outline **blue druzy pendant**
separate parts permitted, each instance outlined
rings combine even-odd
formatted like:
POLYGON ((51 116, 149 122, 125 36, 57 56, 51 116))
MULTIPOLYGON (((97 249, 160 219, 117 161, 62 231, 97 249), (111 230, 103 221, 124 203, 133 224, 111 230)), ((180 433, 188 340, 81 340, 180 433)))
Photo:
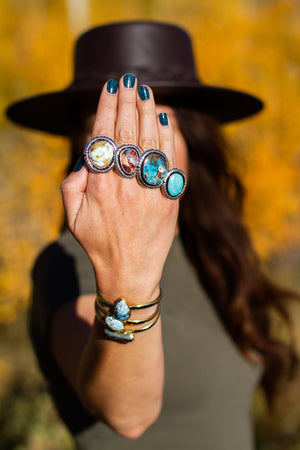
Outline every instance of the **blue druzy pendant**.
POLYGON ((124 329, 125 327, 124 323, 120 320, 110 315, 108 315, 107 317, 106 315, 105 321, 106 325, 113 331, 120 331, 124 329))
POLYGON ((145 187, 155 188, 160 186, 168 170, 168 161, 166 155, 158 150, 148 150, 142 154, 139 162, 138 169, 138 178, 142 185, 147 186, 145 187))
POLYGON ((125 299, 119 299, 115 305, 114 310, 114 314, 116 318, 122 321, 126 321, 130 316, 130 309, 125 299))

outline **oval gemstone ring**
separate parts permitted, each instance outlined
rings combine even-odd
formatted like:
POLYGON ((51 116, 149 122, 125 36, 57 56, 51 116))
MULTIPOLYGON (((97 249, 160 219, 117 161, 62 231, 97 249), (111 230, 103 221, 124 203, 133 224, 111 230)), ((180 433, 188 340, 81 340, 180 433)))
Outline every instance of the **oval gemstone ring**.
POLYGON ((117 148, 115 142, 111 139, 105 136, 96 136, 89 141, 86 146, 84 150, 84 157, 86 164, 91 171, 95 173, 104 173, 110 170, 114 165, 114 154, 117 148))
POLYGON ((186 177, 183 171, 179 169, 173 168, 167 172, 162 182, 162 191, 165 196, 170 199, 176 199, 180 197, 183 193, 186 187, 186 177))
POLYGON ((115 168, 116 168, 120 175, 126 178, 131 178, 135 176, 141 152, 139 148, 131 144, 127 144, 119 147, 116 151, 114 157, 115 168))
POLYGON ((143 186, 151 188, 156 188, 160 186, 168 170, 168 160, 165 154, 158 150, 151 149, 143 153, 140 158, 137 169, 137 176, 139 181, 143 186))

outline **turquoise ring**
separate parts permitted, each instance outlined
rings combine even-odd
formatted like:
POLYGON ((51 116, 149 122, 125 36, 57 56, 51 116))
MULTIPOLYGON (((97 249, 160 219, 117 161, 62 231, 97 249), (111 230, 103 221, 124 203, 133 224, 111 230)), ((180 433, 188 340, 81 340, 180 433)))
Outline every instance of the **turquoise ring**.
POLYGON ((186 177, 183 171, 179 169, 173 168, 167 172, 162 182, 161 188, 163 193, 167 198, 172 199, 176 199, 180 197, 183 193, 186 187, 186 177))
POLYGON ((139 182, 144 186, 150 188, 155 188, 160 187, 162 183, 164 178, 167 173, 169 165, 168 160, 165 154, 158 150, 150 149, 152 150, 148 150, 141 155, 137 168, 137 177, 139 182))
POLYGON ((119 174, 123 177, 127 178, 131 178, 135 176, 141 153, 139 148, 131 144, 127 144, 119 147, 116 151, 114 155, 114 161, 115 167, 119 174))
POLYGON ((87 166, 92 172, 97 173, 104 173, 109 171, 114 165, 114 155, 117 149, 115 142, 111 139, 105 136, 96 136, 89 141, 86 146, 84 150, 84 156, 85 162, 87 166))

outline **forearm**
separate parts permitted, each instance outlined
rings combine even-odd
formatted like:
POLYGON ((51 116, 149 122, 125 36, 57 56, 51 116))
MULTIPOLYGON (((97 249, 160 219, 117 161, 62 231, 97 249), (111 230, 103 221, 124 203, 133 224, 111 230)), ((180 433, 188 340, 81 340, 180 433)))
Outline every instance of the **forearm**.
MULTIPOLYGON (((119 433, 127 437, 136 438, 146 430, 156 419, 160 411, 162 399, 164 372, 164 364, 161 334, 161 323, 160 318, 155 325, 148 330, 135 334, 134 342, 122 343, 109 340, 104 336, 104 325, 95 319, 88 341, 79 364, 78 375, 78 392, 85 407, 93 414, 103 419, 119 433)), ((149 317, 155 311, 156 307, 152 307, 141 311, 134 311, 132 315, 134 319, 149 317)), ((153 298, 146 298, 145 302, 153 300, 153 298)))

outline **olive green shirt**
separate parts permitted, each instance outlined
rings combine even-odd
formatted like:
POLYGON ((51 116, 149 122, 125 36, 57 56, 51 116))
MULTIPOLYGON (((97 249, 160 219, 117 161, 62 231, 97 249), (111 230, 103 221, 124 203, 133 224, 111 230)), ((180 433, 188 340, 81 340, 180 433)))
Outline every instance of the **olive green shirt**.
MULTIPOLYGON (((162 308, 162 324, 165 359, 165 385, 162 411, 157 421, 138 439, 130 440, 118 435, 106 424, 98 421, 87 413, 57 367, 49 347, 49 326, 54 312, 63 304, 81 295, 95 292, 95 284, 92 266, 84 251, 69 232, 65 233, 41 254, 36 263, 33 273, 34 289, 30 320, 30 333, 41 368, 49 382, 49 388, 61 416, 74 436, 77 448, 85 450, 117 450, 149 450, 157 449, 172 450, 254 450, 252 421, 250 411, 252 396, 261 372, 260 367, 248 361, 242 356, 223 325, 212 303, 203 290, 184 252, 180 238, 176 237, 166 262, 161 283, 163 293, 162 308)), ((134 397, 134 385, 131 393, 134 397)))

